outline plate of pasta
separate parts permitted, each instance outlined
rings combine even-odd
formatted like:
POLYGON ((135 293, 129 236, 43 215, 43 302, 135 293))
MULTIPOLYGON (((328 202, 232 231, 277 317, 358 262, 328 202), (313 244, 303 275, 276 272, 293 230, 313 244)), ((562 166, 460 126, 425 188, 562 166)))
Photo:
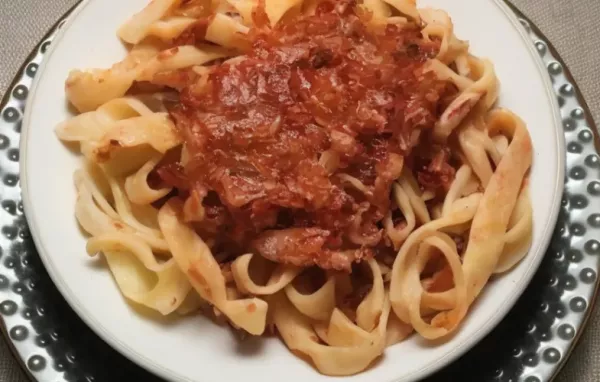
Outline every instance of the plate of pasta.
POLYGON ((25 110, 21 146, 23 202, 33 238, 49 274, 70 305, 99 336, 130 359, 165 379, 176 381, 218 381, 248 377, 255 379, 325 380, 341 376, 354 381, 409 381, 424 378, 466 352, 501 320, 527 286, 546 251, 557 217, 563 185, 564 147, 560 117, 544 67, 511 11, 497 0, 181 0, 86 0, 75 10, 55 41, 36 79, 25 110))

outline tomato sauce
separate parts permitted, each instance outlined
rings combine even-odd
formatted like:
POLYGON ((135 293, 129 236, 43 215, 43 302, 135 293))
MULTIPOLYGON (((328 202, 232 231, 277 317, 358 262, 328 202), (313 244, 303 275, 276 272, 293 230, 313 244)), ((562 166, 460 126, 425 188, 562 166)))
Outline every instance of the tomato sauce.
MULTIPOLYGON (((209 211, 218 211, 216 231, 221 242, 233 243, 240 248, 252 248, 271 260, 298 265, 317 265, 326 269, 348 270, 351 264, 386 246, 381 221, 392 206, 390 196, 392 182, 399 177, 404 166, 419 165, 416 176, 424 189, 446 188, 454 174, 445 148, 431 144, 427 136, 457 91, 453 85, 424 70, 424 64, 438 53, 439 42, 424 40, 419 25, 413 23, 378 25, 370 22, 371 15, 347 2, 322 2, 314 15, 302 15, 270 28, 264 21, 265 15, 258 9, 254 15, 258 25, 247 36, 249 49, 244 55, 208 67, 206 74, 197 77, 180 90, 179 102, 170 108, 170 113, 185 143, 186 163, 169 160, 158 166, 157 173, 163 183, 178 188, 184 196, 195 190, 209 211), (323 153, 336 159, 333 172, 323 164, 323 153), (357 188, 348 182, 348 175, 363 184, 357 188)), ((196 33, 205 33, 205 23, 201 23, 183 35, 186 43, 200 41, 196 33)))

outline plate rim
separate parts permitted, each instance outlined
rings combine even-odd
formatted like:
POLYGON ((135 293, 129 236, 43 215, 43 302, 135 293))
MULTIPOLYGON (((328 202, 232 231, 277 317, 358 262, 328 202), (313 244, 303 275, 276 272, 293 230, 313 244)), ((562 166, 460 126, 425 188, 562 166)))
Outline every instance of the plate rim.
MULTIPOLYGON (((519 282, 520 286, 510 294, 495 316, 490 320, 491 324, 481 327, 473 333, 471 339, 465 340, 439 359, 435 365, 427 365, 402 377, 393 377, 389 382, 410 381, 431 376, 463 355, 494 330, 512 309, 517 301, 529 286, 550 245, 560 209, 560 202, 565 188, 566 148, 565 137, 562 131, 563 120, 550 77, 542 59, 537 53, 525 29, 518 19, 517 14, 523 15, 520 11, 515 12, 510 8, 516 8, 506 0, 486 0, 496 5, 518 32, 521 39, 525 44, 543 80, 546 94, 551 105, 556 143, 555 147, 557 171, 556 178, 560 180, 555 183, 552 192, 553 207, 543 230, 541 242, 535 252, 541 252, 530 265, 519 282)), ((46 53, 30 88, 28 96, 25 102, 19 146, 20 155, 19 166, 22 204, 27 221, 33 242, 41 260, 49 276, 61 295, 82 321, 97 335, 117 352, 137 365, 162 378, 170 380, 198 382, 154 362, 117 338, 89 312, 79 304, 76 297, 71 293, 71 288, 63 282, 51 261, 51 257, 39 238, 38 219, 34 219, 35 213, 30 203, 27 168, 30 117, 32 113, 31 100, 36 93, 38 85, 45 72, 47 64, 66 32, 84 8, 94 0, 81 0, 65 13, 66 17, 62 17, 50 30, 62 23, 61 28, 54 37, 50 48, 46 53)), ((556 370, 555 377, 561 369, 556 370)), ((597 293, 600 288, 596 288, 597 293)))
MULTIPOLYGON (((596 147, 596 151, 600 151, 600 132, 598 125, 594 119, 589 106, 581 91, 581 90, 570 69, 566 64, 554 45, 531 19, 522 12, 513 2, 513 0, 503 0, 511 11, 517 16, 527 21, 532 31, 538 36, 542 37, 549 51, 556 61, 562 66, 565 76, 575 89, 575 93, 580 95, 577 99, 579 105, 584 111, 587 124, 592 131, 594 144, 596 147)), ((571 345, 561 358, 548 382, 553 382, 559 375, 568 363, 577 347, 581 345, 581 338, 587 330, 592 317, 594 313, 598 308, 597 300, 600 295, 600 281, 596 281, 590 300, 590 306, 584 316, 575 336, 571 341, 571 345)))
MULTIPOLYGON (((71 6, 46 30, 41 38, 37 41, 35 46, 22 61, 7 87, 5 92, 0 99, 0 110, 4 109, 10 100, 13 90, 21 80, 21 76, 29 64, 37 55, 40 47, 44 41, 54 34, 56 36, 62 32, 59 28, 73 15, 76 10, 85 0, 77 0, 77 2, 71 6)), ((20 371, 25 378, 31 381, 36 381, 38 380, 27 366, 25 360, 19 352, 19 349, 15 346, 15 342, 10 338, 9 331, 5 318, 0 315, 0 331, 4 341, 12 357, 19 366, 20 371)), ((21 164, 19 160, 19 173, 21 173, 21 164)), ((21 148, 21 140, 19 146, 19 152, 21 148)), ((25 101, 25 105, 27 104, 28 96, 25 101)), ((28 220, 26 225, 30 226, 28 220)), ((43 268, 47 269, 45 264, 43 268)), ((31 87, 33 89, 33 82, 31 87)))

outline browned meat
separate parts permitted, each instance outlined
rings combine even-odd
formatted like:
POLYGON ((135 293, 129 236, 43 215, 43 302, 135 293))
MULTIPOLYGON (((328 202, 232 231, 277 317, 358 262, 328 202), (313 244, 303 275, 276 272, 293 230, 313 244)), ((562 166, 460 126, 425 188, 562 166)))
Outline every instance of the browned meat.
POLYGON ((250 246, 260 254, 271 261, 303 267, 318 266, 323 269, 328 269, 350 271, 352 263, 373 255, 368 249, 338 250, 326 249, 330 232, 316 228, 289 228, 291 229, 264 231, 250 246))

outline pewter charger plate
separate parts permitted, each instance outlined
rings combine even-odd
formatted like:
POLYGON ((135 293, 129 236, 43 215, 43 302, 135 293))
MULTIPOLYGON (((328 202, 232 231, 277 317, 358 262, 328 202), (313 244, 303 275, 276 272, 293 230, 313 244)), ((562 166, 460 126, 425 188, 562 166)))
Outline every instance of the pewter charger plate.
MULTIPOLYGON (((542 265, 528 289, 508 316, 491 334, 465 356, 430 380, 523 380, 529 382, 551 379, 558 371, 573 347, 591 310, 598 284, 598 263, 595 255, 600 255, 600 242, 591 238, 596 228, 600 228, 600 207, 600 182, 592 174, 600 165, 600 160, 594 147, 596 132, 591 118, 568 73, 544 38, 528 21, 520 17, 548 68, 561 108, 567 145, 567 174, 561 214, 553 240, 542 265)), ((136 380, 151 381, 157 379, 128 361, 95 336, 68 306, 55 288, 42 265, 28 232, 20 201, 18 150, 21 118, 27 94, 38 67, 50 43, 63 23, 64 18, 50 32, 28 59, 2 103, 0 126, 0 173, 3 183, 0 189, 2 236, 0 240, 0 312, 15 352, 23 362, 30 376, 41 381, 91 381, 136 380)))

